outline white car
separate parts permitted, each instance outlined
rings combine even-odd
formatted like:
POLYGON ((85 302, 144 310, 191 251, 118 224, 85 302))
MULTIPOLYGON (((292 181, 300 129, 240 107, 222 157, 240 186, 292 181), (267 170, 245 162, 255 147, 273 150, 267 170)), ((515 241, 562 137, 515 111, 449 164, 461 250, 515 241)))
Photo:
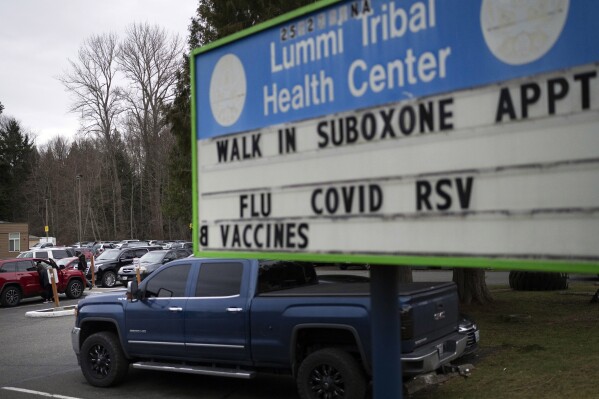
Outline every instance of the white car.
POLYGON ((52 244, 54 243, 48 242, 45 243, 39 242, 29 248, 31 250, 35 250, 47 248, 55 246, 52 244))
POLYGON ((20 253, 16 258, 32 258, 53 259, 55 262, 59 259, 70 257, 75 254, 71 253, 71 248, 61 247, 48 247, 48 248, 28 250, 20 253))

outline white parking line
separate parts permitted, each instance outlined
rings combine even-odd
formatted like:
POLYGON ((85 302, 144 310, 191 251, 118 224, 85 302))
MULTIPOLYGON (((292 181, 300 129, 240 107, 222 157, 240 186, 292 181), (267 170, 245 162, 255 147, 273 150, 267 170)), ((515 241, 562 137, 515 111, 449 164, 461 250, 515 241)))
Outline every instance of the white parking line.
POLYGON ((46 397, 61 399, 81 399, 79 398, 54 394, 43 392, 25 389, 12 387, 3 387, 0 389, 14 391, 24 393, 46 397))

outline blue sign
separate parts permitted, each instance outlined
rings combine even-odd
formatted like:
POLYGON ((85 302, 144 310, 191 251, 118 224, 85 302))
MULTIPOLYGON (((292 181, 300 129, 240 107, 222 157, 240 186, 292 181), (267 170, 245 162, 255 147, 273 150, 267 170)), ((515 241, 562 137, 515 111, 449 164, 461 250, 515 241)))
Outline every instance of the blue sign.
POLYGON ((294 18, 220 46, 198 51, 193 55, 197 138, 202 139, 357 109, 480 86, 599 61, 599 30, 595 25, 599 19, 599 0, 533 0, 517 2, 501 0, 405 0, 390 1, 353 0, 340 2, 294 18))

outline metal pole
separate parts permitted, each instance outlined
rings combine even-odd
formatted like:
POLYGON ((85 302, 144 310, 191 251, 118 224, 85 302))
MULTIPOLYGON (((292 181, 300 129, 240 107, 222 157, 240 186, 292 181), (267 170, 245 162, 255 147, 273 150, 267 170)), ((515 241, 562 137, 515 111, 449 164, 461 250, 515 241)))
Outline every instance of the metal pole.
POLYGON ((48 242, 49 231, 48 218, 48 198, 45 198, 46 217, 46 219, 45 228, 47 241, 45 242, 48 242))
POLYGON ((79 245, 81 248, 82 238, 82 227, 81 202, 81 178, 84 176, 80 174, 76 176, 78 185, 78 213, 79 217, 78 218, 79 224, 78 235, 79 241, 79 245))
POLYGON ((399 289, 398 285, 399 273, 398 266, 372 265, 371 270, 371 305, 372 327, 373 373, 373 399, 401 399, 403 386, 401 364, 401 331, 398 307, 398 299, 399 289))

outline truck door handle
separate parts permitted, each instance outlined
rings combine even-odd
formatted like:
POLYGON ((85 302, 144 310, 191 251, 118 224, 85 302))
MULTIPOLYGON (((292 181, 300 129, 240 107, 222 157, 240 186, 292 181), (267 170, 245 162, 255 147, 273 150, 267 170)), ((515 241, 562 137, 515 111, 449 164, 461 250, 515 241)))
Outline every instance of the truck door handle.
POLYGON ((183 310, 182 307, 169 307, 169 311, 174 312, 181 312, 183 310))
POLYGON ((239 307, 230 307, 226 309, 227 311, 228 312, 233 313, 237 313, 242 311, 243 309, 239 307))

